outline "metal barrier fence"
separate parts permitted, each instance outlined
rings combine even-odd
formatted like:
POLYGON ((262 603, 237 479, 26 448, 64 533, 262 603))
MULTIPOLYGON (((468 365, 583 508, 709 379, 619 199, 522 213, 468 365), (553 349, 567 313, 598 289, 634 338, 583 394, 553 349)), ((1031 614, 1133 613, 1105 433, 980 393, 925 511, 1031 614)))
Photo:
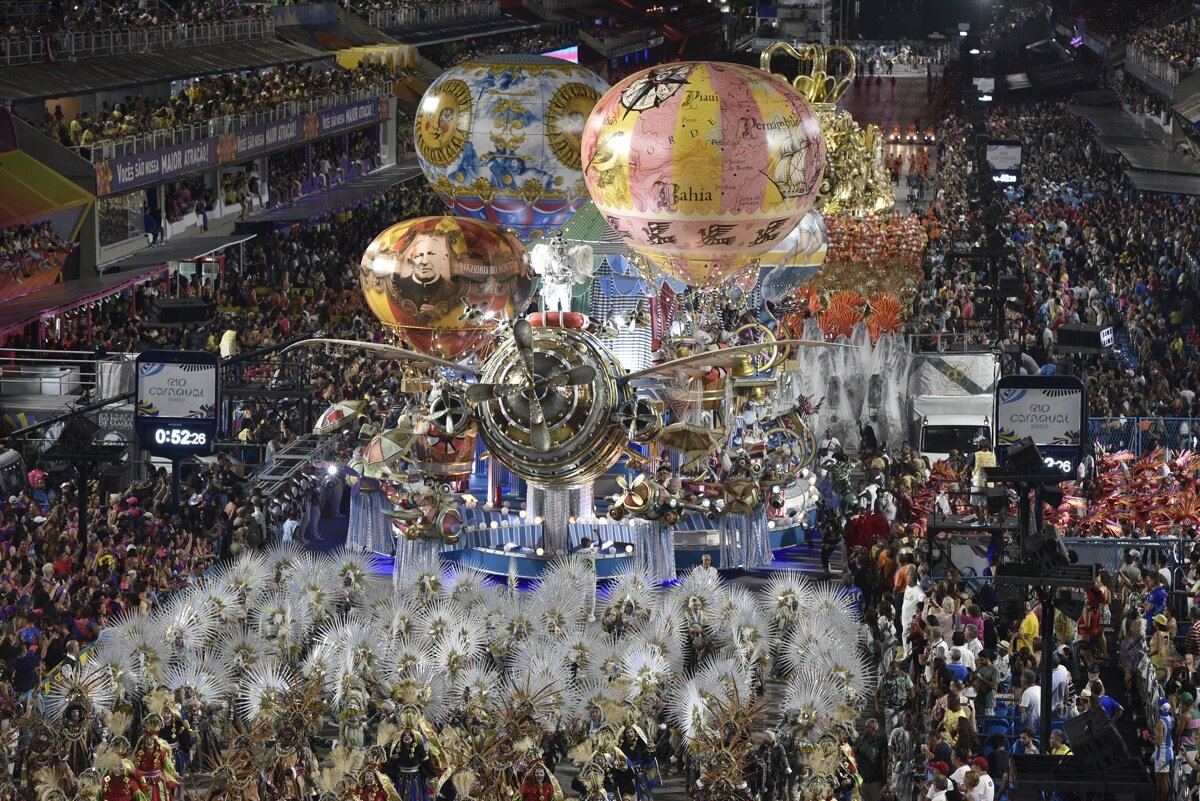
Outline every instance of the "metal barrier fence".
MULTIPOLYGON (((119 365, 133 358, 130 354, 110 354, 100 357, 93 351, 54 351, 31 349, 9 349, 0 361, 0 396, 44 396, 76 399, 86 394, 94 393, 100 385, 121 380, 119 365)), ((100 386, 102 396, 109 394, 107 386, 100 386)))
POLYGON ((906 334, 910 353, 959 352, 975 352, 992 350, 991 334, 980 325, 980 330, 966 332, 912 333, 906 334))
POLYGON ((326 95, 302 102, 288 102, 269 110, 213 118, 205 122, 129 136, 118 140, 100 140, 90 147, 74 147, 81 157, 95 162, 138 153, 153 151, 228 133, 232 133, 265 124, 364 100, 392 95, 392 83, 379 83, 367 88, 331 95, 326 95))
POLYGON ((275 34, 275 21, 268 17, 200 23, 166 24, 140 30, 108 30, 67 32, 48 35, 25 35, 0 37, 0 63, 7 66, 153 52, 190 47, 208 46, 236 42, 255 41, 273 38, 275 34))
POLYGON ((1139 455, 1147 453, 1158 447, 1165 447, 1175 451, 1197 449, 1200 444, 1200 418, 1140 417, 1091 417, 1089 421, 1089 442, 1101 446, 1107 451, 1128 450, 1139 455))
POLYGON ((434 25, 442 23, 484 18, 497 17, 501 15, 499 0, 470 0, 454 4, 437 5, 423 8, 387 9, 372 9, 367 14, 367 19, 372 26, 385 31, 434 25))
POLYGON ((1177 67, 1144 51, 1135 45, 1130 45, 1126 52, 1126 66, 1140 69, 1144 74, 1155 77, 1173 87, 1178 85, 1184 73, 1177 67))

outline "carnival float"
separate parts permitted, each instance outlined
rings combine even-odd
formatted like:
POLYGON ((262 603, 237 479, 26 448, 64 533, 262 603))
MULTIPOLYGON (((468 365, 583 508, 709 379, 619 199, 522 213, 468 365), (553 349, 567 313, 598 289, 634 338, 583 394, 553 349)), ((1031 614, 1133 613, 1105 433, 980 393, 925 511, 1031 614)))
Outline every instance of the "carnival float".
MULTIPOLYGON (((862 129, 835 107, 849 80, 828 74, 830 56, 850 60, 837 75, 855 74, 850 51, 780 45, 765 53, 761 70, 732 64, 678 63, 639 72, 610 87, 577 65, 535 56, 492 57, 459 64, 429 86, 413 126, 420 166, 451 214, 395 222, 366 248, 359 272, 364 300, 393 341, 308 340, 293 347, 363 352, 402 366, 397 425, 361 440, 353 432, 368 398, 344 398, 322 413, 314 433, 346 437, 347 457, 325 466, 351 488, 348 543, 330 555, 287 544, 237 556, 151 614, 132 611, 109 627, 85 662, 61 671, 31 719, 19 783, 42 798, 167 801, 205 765, 208 799, 377 801, 564 799, 554 762, 573 762, 572 795, 592 801, 651 798, 669 771, 681 772, 696 799, 747 800, 746 768, 772 725, 788 756, 789 790, 815 801, 855 788, 856 770, 845 741, 874 686, 855 609, 836 586, 783 571, 753 593, 696 564, 707 554, 716 568, 761 568, 808 526, 819 499, 814 429, 832 428, 848 442, 865 414, 884 430, 897 426, 906 359, 899 329, 922 242, 891 210, 878 129, 862 129), (777 717, 758 698, 769 675, 787 683, 777 717), (770 72, 772 54, 796 61, 802 73, 790 81, 770 72), (843 273, 820 282, 823 262, 843 273), (315 754, 318 734, 332 746, 315 754)), ((16 726, 0 730, 0 750, 16 755, 16 726)))
MULTIPOLYGON (((899 432, 905 349, 897 334, 919 272, 925 234, 910 220, 889 216, 893 189, 884 168, 880 133, 836 108, 855 70, 849 49, 776 44, 762 54, 762 68, 691 61, 641 71, 610 87, 580 66, 539 56, 497 56, 462 63, 433 82, 419 104, 414 127, 419 166, 451 214, 398 222, 378 236, 361 258, 360 281, 367 304, 395 342, 306 341, 298 347, 355 348, 404 364, 400 425, 361 443, 339 469, 353 487, 349 543, 391 557, 397 576, 407 563, 435 554, 517 580, 537 578, 555 557, 589 546, 599 579, 636 565, 664 582, 708 553, 719 568, 762 568, 778 548, 796 544, 819 499, 815 430, 833 427, 844 441, 856 441, 859 421, 869 417, 883 434, 899 432), (800 72, 791 82, 769 70, 782 57, 800 72)), ((353 422, 356 398, 330 407, 317 429, 326 433, 353 422)))

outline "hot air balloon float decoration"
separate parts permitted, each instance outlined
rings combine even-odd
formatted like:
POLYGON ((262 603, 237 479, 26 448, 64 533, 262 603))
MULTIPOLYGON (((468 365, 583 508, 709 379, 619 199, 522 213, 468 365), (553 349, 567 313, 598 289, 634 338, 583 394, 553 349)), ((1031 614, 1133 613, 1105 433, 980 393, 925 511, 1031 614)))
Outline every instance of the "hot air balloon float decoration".
POLYGON ((599 101, 589 117, 582 141, 584 176, 596 206, 631 249, 670 274, 693 286, 715 285, 740 272, 786 237, 805 215, 817 197, 826 163, 825 145, 817 116, 800 94, 780 78, 742 65, 686 61, 633 74, 616 85, 599 101))
POLYGON ((585 121, 608 85, 592 71, 573 63, 543 56, 497 55, 465 62, 444 72, 430 85, 419 104, 414 125, 415 149, 421 169, 431 185, 453 213, 510 228, 523 241, 553 232, 589 199, 583 179, 579 148, 585 121))
MULTIPOLYGON (((396 546, 396 571, 405 558, 465 558, 501 574, 535 575, 545 561, 576 548, 584 535, 606 546, 596 561, 600 577, 634 564, 663 580, 675 576, 675 527, 715 529, 721 543, 715 558, 723 566, 762 564, 771 558, 770 527, 795 525, 815 504, 811 440, 804 418, 821 404, 798 394, 781 373, 802 352, 852 347, 795 335, 746 305, 745 297, 783 298, 821 264, 829 233, 812 208, 820 196, 829 159, 818 115, 802 93, 777 75, 735 64, 684 62, 637 72, 611 88, 577 65, 535 56, 492 56, 453 67, 431 84, 415 115, 415 138, 421 170, 454 215, 399 221, 378 235, 363 255, 359 273, 365 302, 396 342, 311 339, 292 347, 322 347, 334 355, 347 348, 398 364, 397 427, 350 446, 383 485, 404 547, 396 546), (538 313, 528 313, 536 282, 554 277, 552 268, 568 266, 562 285, 592 280, 587 265, 594 243, 596 259, 618 247, 701 298, 701 303, 647 295, 622 325, 574 310, 565 296, 538 313), (616 239, 581 243, 552 237, 589 198, 616 239), (638 326, 655 328, 655 349, 644 368, 630 368, 618 354, 621 332, 638 326), (524 246, 534 238, 556 246, 531 259, 524 246), (740 282, 739 306, 724 304, 733 278, 740 282), (436 496, 436 514, 412 512, 436 496), (719 398, 699 391, 720 385, 719 398), (750 293, 761 273, 763 292, 750 293)), ((352 440, 353 426, 333 432, 352 440)))

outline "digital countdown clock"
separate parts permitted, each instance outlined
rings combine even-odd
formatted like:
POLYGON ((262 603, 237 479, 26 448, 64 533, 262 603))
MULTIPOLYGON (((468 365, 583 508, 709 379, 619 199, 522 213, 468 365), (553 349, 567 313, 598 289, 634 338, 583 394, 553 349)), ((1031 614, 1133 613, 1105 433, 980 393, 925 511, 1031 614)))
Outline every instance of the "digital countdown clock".
POLYGON ((212 454, 217 432, 217 411, 219 403, 219 357, 214 353, 185 351, 148 351, 140 354, 137 362, 135 427, 141 447, 155 455, 176 460, 192 455, 212 454))
POLYGON ((210 440, 206 432, 189 430, 185 428, 156 428, 153 433, 153 439, 156 444, 161 445, 184 446, 204 446, 209 444, 210 440))

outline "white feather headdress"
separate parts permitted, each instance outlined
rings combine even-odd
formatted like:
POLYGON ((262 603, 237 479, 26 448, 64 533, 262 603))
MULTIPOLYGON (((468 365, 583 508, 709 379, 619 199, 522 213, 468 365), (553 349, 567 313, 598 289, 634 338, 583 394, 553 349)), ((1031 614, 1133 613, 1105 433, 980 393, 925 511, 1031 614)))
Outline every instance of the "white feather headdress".
POLYGON ((74 704, 82 704, 85 708, 85 713, 90 714, 103 710, 110 710, 116 700, 110 673, 103 665, 95 665, 89 664, 65 667, 60 671, 44 700, 44 715, 50 722, 58 722, 68 707, 74 704))

